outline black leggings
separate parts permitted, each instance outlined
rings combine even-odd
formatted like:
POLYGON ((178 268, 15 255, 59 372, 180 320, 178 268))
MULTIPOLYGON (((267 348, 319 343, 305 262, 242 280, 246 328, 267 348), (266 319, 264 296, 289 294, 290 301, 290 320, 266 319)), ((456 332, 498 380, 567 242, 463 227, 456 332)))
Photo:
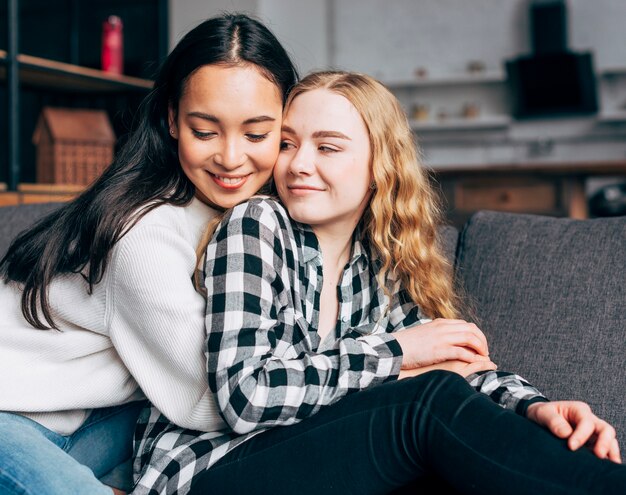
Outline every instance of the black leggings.
POLYGON ((435 371, 417 377, 386 384, 348 396, 297 425, 272 428, 243 443, 194 480, 191 493, 299 495, 412 493, 417 494, 566 494, 626 494, 626 466, 598 459, 586 447, 571 453, 566 443, 532 422, 493 403, 490 398, 473 390, 463 378, 451 372, 435 371))

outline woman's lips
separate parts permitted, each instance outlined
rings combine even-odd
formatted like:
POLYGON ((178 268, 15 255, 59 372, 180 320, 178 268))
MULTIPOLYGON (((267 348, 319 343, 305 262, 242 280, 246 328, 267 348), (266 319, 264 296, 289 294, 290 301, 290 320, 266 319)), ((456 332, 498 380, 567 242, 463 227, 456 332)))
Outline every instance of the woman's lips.
POLYGON ((231 190, 235 190, 241 188, 246 182, 249 176, 249 175, 244 176, 232 177, 220 176, 215 174, 209 173, 214 182, 219 186, 225 189, 231 190))
POLYGON ((301 185, 292 185, 287 187, 291 194, 298 195, 306 195, 314 193, 323 191, 323 188, 313 187, 315 186, 301 185))

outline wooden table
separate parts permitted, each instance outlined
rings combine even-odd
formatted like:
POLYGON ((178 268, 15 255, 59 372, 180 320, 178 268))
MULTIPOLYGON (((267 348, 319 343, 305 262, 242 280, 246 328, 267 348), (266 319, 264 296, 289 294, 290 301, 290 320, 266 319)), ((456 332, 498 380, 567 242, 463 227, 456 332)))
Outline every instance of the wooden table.
POLYGON ((472 213, 481 209, 560 216, 567 216, 581 219, 589 217, 585 187, 586 180, 591 177, 620 176, 626 178, 626 161, 611 161, 568 164, 555 163, 508 165, 466 168, 456 167, 437 168, 432 171, 433 178, 441 187, 445 200, 448 217, 453 224, 462 225, 472 213))

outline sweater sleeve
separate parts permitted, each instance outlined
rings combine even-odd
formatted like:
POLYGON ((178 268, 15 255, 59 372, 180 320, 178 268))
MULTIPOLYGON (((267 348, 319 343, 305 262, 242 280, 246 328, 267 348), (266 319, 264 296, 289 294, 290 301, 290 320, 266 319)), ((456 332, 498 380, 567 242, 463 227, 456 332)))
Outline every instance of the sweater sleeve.
POLYGON ((346 395, 396 377, 400 366, 400 347, 391 335, 385 334, 363 336, 356 332, 349 332, 337 341, 331 349, 318 353, 293 344, 308 337, 300 332, 297 322, 287 322, 283 309, 288 298, 284 293, 290 291, 289 273, 298 268, 290 252, 284 250, 283 238, 273 211, 253 205, 243 205, 234 209, 226 225, 216 233, 208 248, 206 270, 209 385, 216 394, 224 419, 235 432, 241 434, 273 426, 294 424, 312 415, 346 395))
POLYGON ((213 431, 224 426, 206 382, 204 347, 205 331, 204 324, 205 300, 195 289, 192 282, 196 259, 195 248, 181 231, 167 225, 137 224, 121 239, 113 250, 107 289, 107 301, 105 317, 113 343, 119 355, 147 397, 169 420, 182 427, 205 431, 213 431))

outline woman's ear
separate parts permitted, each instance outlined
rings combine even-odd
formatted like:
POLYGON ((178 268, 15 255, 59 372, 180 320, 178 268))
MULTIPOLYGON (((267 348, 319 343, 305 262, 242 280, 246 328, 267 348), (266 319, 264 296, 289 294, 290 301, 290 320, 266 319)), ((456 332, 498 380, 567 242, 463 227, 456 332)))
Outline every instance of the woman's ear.
POLYGON ((168 119, 169 133, 172 138, 178 139, 178 128, 177 124, 176 113, 173 107, 170 104, 168 107, 168 119))

